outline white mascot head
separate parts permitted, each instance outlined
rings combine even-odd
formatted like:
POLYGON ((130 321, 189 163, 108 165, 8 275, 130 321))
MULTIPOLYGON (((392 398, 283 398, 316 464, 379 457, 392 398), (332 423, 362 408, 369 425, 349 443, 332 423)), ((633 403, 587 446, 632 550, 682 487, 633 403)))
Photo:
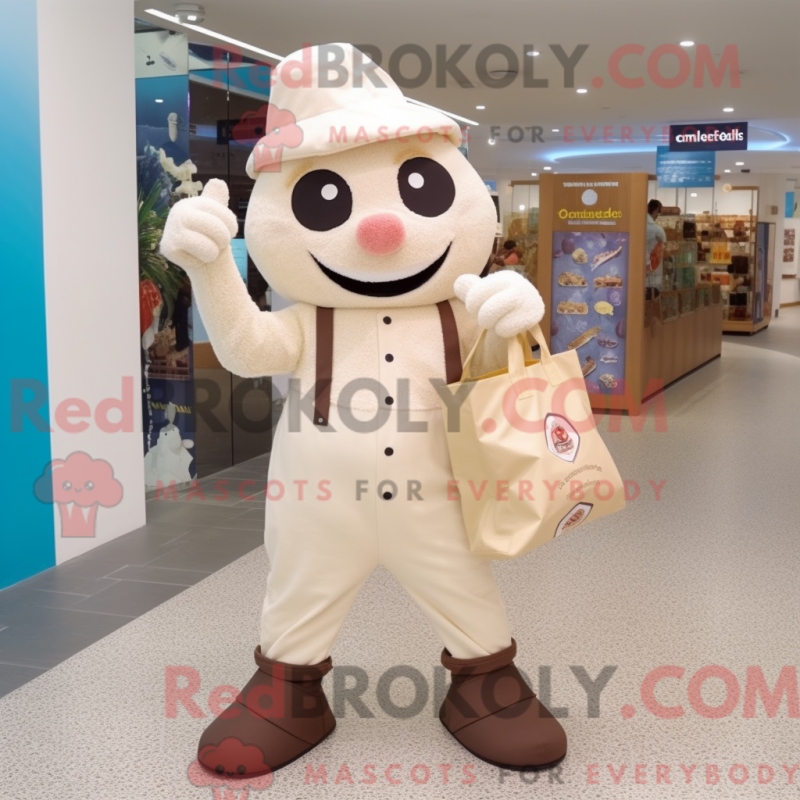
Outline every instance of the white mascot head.
POLYGON ((491 251, 496 224, 495 206, 480 177, 457 147, 462 139, 458 124, 440 112, 408 102, 390 76, 349 43, 308 47, 287 57, 276 69, 264 136, 256 146, 247 164, 248 174, 256 180, 246 216, 245 234, 249 253, 269 284, 285 298, 318 306, 345 308, 431 305, 454 296, 453 283, 459 275, 482 272, 491 251))

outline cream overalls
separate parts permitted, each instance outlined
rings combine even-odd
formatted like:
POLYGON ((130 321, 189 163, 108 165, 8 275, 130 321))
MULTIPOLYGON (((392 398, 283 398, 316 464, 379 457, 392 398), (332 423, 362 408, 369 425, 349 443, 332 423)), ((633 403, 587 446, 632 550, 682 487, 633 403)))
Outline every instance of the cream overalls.
MULTIPOLYGON (((303 349, 287 402, 277 428, 269 469, 270 493, 267 501, 265 542, 271 567, 262 617, 261 646, 268 658, 293 664, 314 664, 326 659, 360 587, 376 566, 383 565, 393 574, 425 612, 445 646, 455 658, 473 658, 495 653, 509 646, 511 637, 504 607, 488 561, 470 554, 458 500, 448 499, 448 481, 452 479, 440 400, 429 379, 446 377, 442 322, 437 306, 383 309, 336 309, 333 315, 332 383, 328 424, 320 426, 308 418, 317 371, 316 308, 303 303, 293 307, 303 334, 303 349), (311 392, 303 414, 301 398, 311 392), (397 379, 407 379, 406 390, 397 379)), ((451 300, 463 359, 479 333, 478 327, 458 300, 451 300)))

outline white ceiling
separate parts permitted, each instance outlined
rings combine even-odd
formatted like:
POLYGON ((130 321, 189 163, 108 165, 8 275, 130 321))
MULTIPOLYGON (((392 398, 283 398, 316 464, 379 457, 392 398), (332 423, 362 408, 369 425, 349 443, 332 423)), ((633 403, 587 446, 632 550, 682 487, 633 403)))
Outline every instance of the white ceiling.
MULTIPOLYGON (((513 0, 403 0, 294 0, 265 4, 263 0, 202 0, 206 11, 204 26, 284 56, 307 43, 344 41, 378 46, 387 58, 398 47, 412 42, 434 55, 437 45, 444 45, 449 55, 461 44, 473 45, 458 66, 476 84, 476 54, 488 44, 507 44, 522 61, 526 43, 542 53, 534 59, 536 77, 549 78, 549 88, 523 89, 520 76, 507 89, 463 88, 449 78, 446 88, 437 88, 432 80, 419 88, 405 90, 407 95, 480 122, 471 132, 470 159, 482 173, 518 171, 521 178, 549 163, 560 171, 631 169, 655 171, 654 139, 647 145, 640 128, 686 121, 749 120, 754 149, 746 153, 718 153, 718 170, 742 159, 752 170, 800 173, 800 2, 796 0, 680 0, 654 4, 621 0, 562 0, 561 4, 513 0), (717 58, 728 45, 738 48, 741 88, 731 88, 727 75, 722 87, 693 88, 691 77, 681 88, 658 88, 646 76, 646 56, 661 44, 676 44, 685 38, 707 46, 717 58), (614 49, 631 42, 645 47, 645 56, 627 56, 622 65, 623 73, 646 78, 644 89, 623 89, 609 80, 608 61, 614 49), (576 86, 588 87, 587 95, 563 86, 563 71, 549 45, 559 44, 569 53, 582 43, 590 46, 576 69, 576 86), (546 144, 512 143, 503 135, 511 125, 542 126, 546 132, 546 144), (619 144, 621 125, 634 128, 634 144, 619 144), (597 144, 605 126, 610 126, 614 145, 597 144), (501 128, 496 146, 486 145, 492 124, 501 128), (559 140, 568 124, 575 128, 574 143, 559 140), (591 144, 585 141, 580 127, 597 130, 591 144), (605 76, 604 88, 592 88, 591 78, 605 76), (735 107, 733 115, 721 112, 725 105, 735 107)), ((173 14, 172 0, 136 1, 136 15, 148 20, 147 7, 173 14)), ((666 78, 677 73, 677 59, 667 55, 660 64, 666 78)), ((506 65, 499 55, 488 63, 489 70, 506 65)), ((402 64, 413 75, 418 63, 411 57, 402 64)), ((213 41, 191 32, 190 39, 213 41)), ((686 51, 694 63, 696 47, 686 51)))

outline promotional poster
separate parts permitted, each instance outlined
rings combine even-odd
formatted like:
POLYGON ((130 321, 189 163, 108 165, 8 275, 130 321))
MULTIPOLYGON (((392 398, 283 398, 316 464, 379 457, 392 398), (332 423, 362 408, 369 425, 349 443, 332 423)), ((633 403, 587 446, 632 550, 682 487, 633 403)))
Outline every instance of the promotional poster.
POLYGON ((624 391, 626 342, 626 317, 628 280, 628 234, 572 231, 553 233, 553 303, 551 321, 551 352, 577 350, 589 391, 620 395, 624 391))

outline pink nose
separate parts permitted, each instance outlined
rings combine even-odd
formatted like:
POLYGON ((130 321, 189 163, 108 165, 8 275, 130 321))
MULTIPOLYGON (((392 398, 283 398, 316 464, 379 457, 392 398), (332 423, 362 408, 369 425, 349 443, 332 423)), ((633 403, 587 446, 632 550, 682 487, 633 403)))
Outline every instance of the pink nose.
POLYGON ((357 241, 364 250, 373 255, 386 255, 395 251, 401 247, 405 238, 405 231, 402 221, 396 215, 388 213, 372 215, 361 220, 358 225, 356 235, 357 241))

